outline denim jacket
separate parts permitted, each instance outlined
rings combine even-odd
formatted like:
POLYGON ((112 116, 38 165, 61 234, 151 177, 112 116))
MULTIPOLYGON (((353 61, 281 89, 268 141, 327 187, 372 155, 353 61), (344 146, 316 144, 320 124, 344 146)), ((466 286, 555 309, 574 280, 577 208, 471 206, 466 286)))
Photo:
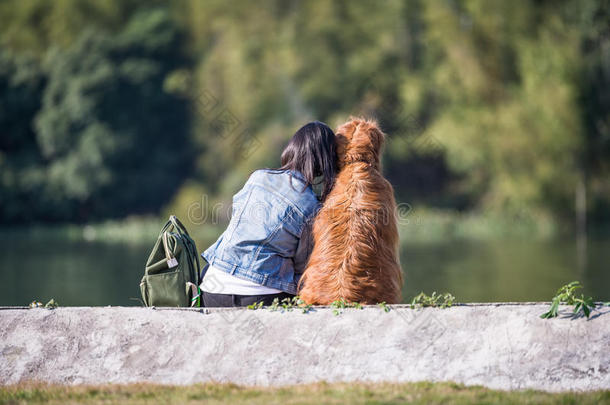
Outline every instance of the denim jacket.
POLYGON ((249 280, 261 285, 296 294, 296 286, 307 262, 312 246, 310 235, 311 221, 317 212, 320 204, 310 185, 303 190, 305 183, 302 175, 298 172, 263 169, 254 172, 240 191, 233 196, 232 215, 228 227, 214 244, 201 254, 210 265, 243 279, 249 280))

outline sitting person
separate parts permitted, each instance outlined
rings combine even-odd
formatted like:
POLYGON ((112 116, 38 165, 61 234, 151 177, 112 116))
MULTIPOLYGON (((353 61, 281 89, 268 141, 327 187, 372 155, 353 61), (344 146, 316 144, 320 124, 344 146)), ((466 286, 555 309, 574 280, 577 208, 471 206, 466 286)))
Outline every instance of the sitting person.
POLYGON ((326 125, 317 121, 305 125, 296 132, 281 155, 281 167, 277 169, 265 169, 254 171, 244 186, 233 198, 232 216, 229 225, 216 242, 201 255, 208 263, 201 283, 202 297, 202 306, 209 307, 245 306, 262 301, 265 305, 269 305, 276 299, 292 298, 296 294, 298 282, 312 249, 310 235, 311 223, 321 204, 332 188, 336 173, 336 145, 334 132, 326 125), (322 185, 319 198, 314 191, 313 185, 322 185))

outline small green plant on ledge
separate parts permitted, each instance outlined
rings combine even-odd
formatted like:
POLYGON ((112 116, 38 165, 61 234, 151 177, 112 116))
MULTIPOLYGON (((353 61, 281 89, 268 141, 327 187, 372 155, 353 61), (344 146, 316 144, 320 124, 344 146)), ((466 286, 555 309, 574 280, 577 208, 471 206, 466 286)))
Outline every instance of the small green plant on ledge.
POLYGON ((59 305, 53 298, 50 300, 45 304, 44 305, 40 302, 36 300, 32 301, 29 305, 29 308, 41 308, 54 309, 58 307, 59 305))
POLYGON ((357 302, 349 302, 343 299, 338 299, 340 300, 333 301, 330 306, 333 310, 333 315, 338 315, 343 312, 343 309, 348 308, 363 309, 363 305, 357 302))
POLYGON ((558 316, 559 304, 574 305, 573 314, 576 315, 581 312, 588 318, 589 318, 591 312, 595 307, 595 303, 592 297, 585 297, 583 293, 579 298, 573 293, 578 289, 584 288, 579 281, 573 281, 559 288, 555 296, 553 297, 549 311, 539 316, 544 319, 553 318, 558 316))
MULTIPOLYGON (((298 295, 292 298, 286 298, 280 301, 277 297, 273 300, 272 304, 268 306, 264 306, 263 302, 256 302, 247 306, 249 310, 267 309, 273 311, 289 312, 295 309, 300 309, 302 313, 309 313, 313 308, 313 306, 305 303, 298 295)), ((422 307, 430 307, 447 308, 452 306, 455 301, 455 297, 451 293, 438 294, 434 291, 430 297, 423 292, 412 299, 411 308, 422 307)), ((339 299, 332 302, 330 305, 334 315, 340 315, 346 308, 360 309, 364 308, 362 304, 357 302, 350 302, 344 299, 339 299)), ((376 305, 385 312, 390 312, 391 308, 384 300, 376 305)))
POLYGON ((385 301, 384 301, 377 304, 384 312, 390 312, 390 308, 385 301))
POLYGON ((259 301, 251 304, 247 306, 247 309, 254 310, 260 309, 263 308, 263 301, 259 301))
MULTIPOLYGON (((299 296, 297 296, 290 298, 285 298, 280 301, 277 297, 273 300, 271 305, 267 307, 270 311, 276 311, 280 310, 283 312, 289 312, 295 309, 300 309, 302 313, 308 313, 312 308, 312 306, 305 303, 299 296)), ((264 308, 264 303, 260 301, 247 306, 247 309, 256 310, 264 308)))
POLYGON ((411 308, 413 309, 417 307, 431 307, 446 308, 450 307, 454 304, 455 298, 453 295, 447 292, 443 294, 438 294, 434 292, 429 296, 422 292, 414 297, 411 303, 411 308))

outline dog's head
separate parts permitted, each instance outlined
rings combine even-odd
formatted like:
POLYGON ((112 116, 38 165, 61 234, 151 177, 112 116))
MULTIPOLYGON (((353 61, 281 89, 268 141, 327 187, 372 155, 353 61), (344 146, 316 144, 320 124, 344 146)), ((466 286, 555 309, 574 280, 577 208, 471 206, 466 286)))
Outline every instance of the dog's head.
POLYGON ((340 169, 351 162, 364 162, 379 168, 381 150, 385 136, 383 132, 379 129, 378 124, 374 121, 361 118, 351 118, 350 120, 339 127, 336 131, 336 135, 338 162, 340 169))

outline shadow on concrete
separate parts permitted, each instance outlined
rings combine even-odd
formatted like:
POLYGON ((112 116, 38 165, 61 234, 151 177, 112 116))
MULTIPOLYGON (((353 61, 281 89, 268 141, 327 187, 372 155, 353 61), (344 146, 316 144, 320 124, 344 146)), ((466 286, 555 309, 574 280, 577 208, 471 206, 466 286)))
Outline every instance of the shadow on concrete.
MULTIPOLYGON (((587 320, 591 321, 600 317, 603 315, 606 315, 610 313, 610 306, 602 304, 597 304, 595 308, 592 310, 590 315, 587 320)), ((570 319, 577 320, 575 319, 587 318, 581 310, 577 313, 573 313, 572 310, 564 310, 559 312, 560 316, 560 319, 570 319)))

